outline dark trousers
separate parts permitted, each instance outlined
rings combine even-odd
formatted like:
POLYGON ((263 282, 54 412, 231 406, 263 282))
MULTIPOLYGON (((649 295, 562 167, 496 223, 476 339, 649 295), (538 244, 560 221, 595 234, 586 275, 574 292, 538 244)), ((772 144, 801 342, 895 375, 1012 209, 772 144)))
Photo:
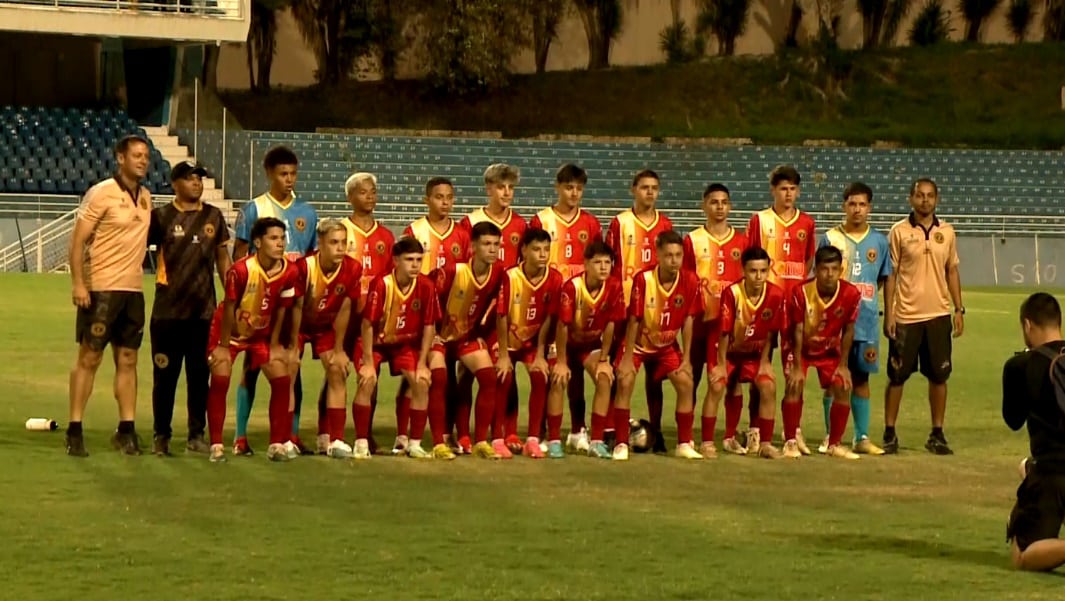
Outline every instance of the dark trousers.
POLYGON ((203 436, 206 425, 206 406, 209 383, 209 369, 207 361, 207 350, 210 320, 191 319, 187 320, 151 320, 150 333, 153 361, 153 383, 152 396, 155 434, 169 437, 173 434, 171 424, 174 410, 176 389, 184 360, 186 377, 188 424, 188 438, 203 436))

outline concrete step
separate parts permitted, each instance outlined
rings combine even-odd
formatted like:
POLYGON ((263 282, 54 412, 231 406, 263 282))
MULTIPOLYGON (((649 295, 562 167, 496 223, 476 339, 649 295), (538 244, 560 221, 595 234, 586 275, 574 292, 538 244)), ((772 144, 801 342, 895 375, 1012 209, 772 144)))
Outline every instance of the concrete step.
POLYGON ((167 126, 141 126, 150 138, 153 138, 153 142, 155 137, 164 137, 169 135, 168 128, 167 126))

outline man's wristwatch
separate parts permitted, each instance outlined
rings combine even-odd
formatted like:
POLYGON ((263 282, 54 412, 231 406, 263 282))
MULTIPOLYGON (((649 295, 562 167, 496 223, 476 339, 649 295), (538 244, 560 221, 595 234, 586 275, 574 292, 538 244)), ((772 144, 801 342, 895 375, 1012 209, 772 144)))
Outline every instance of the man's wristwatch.
POLYGON ((965 315, 966 311, 964 307, 965 306, 957 306, 959 307, 955 307, 954 311, 955 313, 959 313, 963 315, 965 315))

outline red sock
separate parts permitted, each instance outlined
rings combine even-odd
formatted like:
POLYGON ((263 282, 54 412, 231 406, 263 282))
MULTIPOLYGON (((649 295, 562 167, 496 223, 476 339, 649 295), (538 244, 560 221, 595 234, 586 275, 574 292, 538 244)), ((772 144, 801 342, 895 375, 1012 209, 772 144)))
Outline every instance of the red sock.
POLYGON ((709 417, 703 416, 701 419, 701 430, 702 442, 714 442, 717 417, 709 417))
POLYGON ((318 403, 318 428, 317 432, 319 435, 328 433, 331 431, 327 405, 326 407, 326 390, 324 386, 319 396, 318 403))
POLYGON ((498 381, 497 380, 496 388, 494 412, 492 427, 492 437, 495 439, 504 439, 508 433, 506 426, 507 422, 507 410, 509 389, 513 386, 513 372, 511 372, 498 381))
POLYGON ((209 427, 210 444, 224 444, 222 438, 227 406, 226 398, 230 382, 230 376, 223 376, 211 375, 207 403, 207 415, 209 427))
POLYGON ((372 407, 369 405, 361 405, 353 403, 352 407, 353 423, 356 439, 367 439, 370 435, 370 428, 372 407))
POLYGON ((342 407, 340 408, 327 408, 326 410, 328 435, 332 441, 339 440, 343 441, 346 422, 346 408, 342 407))
POLYGON ((724 438, 735 438, 739 422, 741 418, 743 405, 743 399, 742 395, 734 395, 725 398, 725 429, 724 438))
POLYGON ((533 437, 540 438, 542 425, 543 425, 547 390, 547 384, 545 375, 539 372, 529 373, 530 381, 530 392, 528 404, 528 436, 533 437))
POLYGON ((629 421, 631 413, 631 409, 614 408, 614 422, 616 433, 616 440, 617 444, 629 444, 630 425, 629 421))
POLYGON ((693 411, 684 412, 676 411, 675 415, 678 431, 678 444, 687 443, 691 443, 693 439, 694 413, 693 411))
POLYGON ((830 422, 829 445, 839 445, 845 432, 850 413, 850 405, 845 403, 839 403, 835 402, 831 404, 830 413, 830 422))
POLYGON ((289 393, 291 381, 287 375, 269 381, 271 391, 269 401, 270 444, 286 443, 291 435, 291 424, 289 420, 289 406, 290 402, 289 393))
POLYGON ((446 368, 438 368, 431 370, 431 382, 430 386, 428 412, 433 445, 444 443, 444 435, 447 431, 446 409, 448 380, 446 368))
POLYGON ((785 441, 794 439, 796 436, 796 431, 800 424, 802 407, 799 402, 788 401, 781 404, 781 410, 783 421, 783 436, 785 441))
POLYGON ((410 444, 420 444, 424 434, 428 415, 427 410, 410 408, 410 444))
POLYGON ((562 437, 560 433, 563 419, 563 415, 561 413, 557 415, 547 415, 548 435, 547 437, 548 441, 560 441, 562 437))
POLYGON ((774 432, 775 422, 775 418, 759 418, 760 424, 760 442, 765 443, 772 443, 774 432))
POLYGON ((604 430, 607 423, 607 416, 594 413, 592 413, 591 423, 590 440, 595 441, 603 441, 604 430))
POLYGON ((408 435, 408 425, 410 422, 410 408, 411 400, 409 395, 404 395, 401 397, 397 397, 395 410, 397 427, 397 436, 408 435))
MULTIPOLYGON (((474 432, 474 443, 486 441, 493 417, 496 401, 496 391, 497 383, 494 368, 489 367, 478 370, 475 374, 478 386, 476 401, 474 432)), ((469 408, 467 404, 465 421, 461 421, 461 406, 460 411, 459 431, 461 436, 463 425, 465 423, 467 435, 469 428, 469 408)))

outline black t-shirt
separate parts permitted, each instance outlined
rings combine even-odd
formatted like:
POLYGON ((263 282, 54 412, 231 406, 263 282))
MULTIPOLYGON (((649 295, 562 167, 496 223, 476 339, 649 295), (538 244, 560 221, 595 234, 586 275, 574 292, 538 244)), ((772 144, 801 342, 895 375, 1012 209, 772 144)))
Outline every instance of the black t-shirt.
POLYGON ((148 243, 157 247, 157 267, 156 292, 151 319, 210 319, 216 307, 215 274, 216 250, 229 241, 228 229, 221 211, 213 206, 204 203, 199 210, 182 211, 173 203, 152 210, 148 243))
MULTIPOLYGON (((1054 387, 1049 375, 1050 360, 1039 352, 1027 351, 1010 358, 1004 365, 1002 381, 1003 395, 1002 415, 1007 425, 1014 430, 1018 430, 1027 422, 1031 453, 1040 466, 1065 473, 1065 415, 1057 403, 1054 387)), ((1065 347, 1065 341, 1055 341, 1044 345, 1056 353, 1065 347)))

